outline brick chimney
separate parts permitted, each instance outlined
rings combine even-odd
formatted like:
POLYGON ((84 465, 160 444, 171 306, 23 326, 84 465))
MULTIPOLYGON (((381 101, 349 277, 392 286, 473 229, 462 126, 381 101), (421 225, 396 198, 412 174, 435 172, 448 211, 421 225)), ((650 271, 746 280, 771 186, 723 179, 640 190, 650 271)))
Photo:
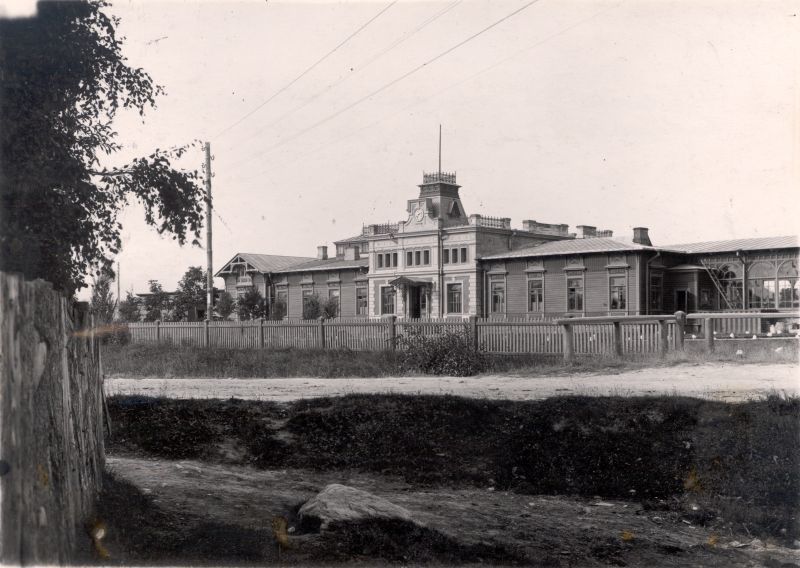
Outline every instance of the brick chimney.
POLYGON ((323 245, 317 247, 317 259, 322 260, 327 260, 328 258, 327 250, 327 246, 323 245))
POLYGON ((580 225, 576 227, 579 232, 579 238, 590 238, 596 236, 596 227, 594 226, 580 225))
POLYGON ((635 227, 633 230, 633 242, 639 244, 648 246, 652 246, 649 236, 648 232, 648 228, 644 227, 635 227))

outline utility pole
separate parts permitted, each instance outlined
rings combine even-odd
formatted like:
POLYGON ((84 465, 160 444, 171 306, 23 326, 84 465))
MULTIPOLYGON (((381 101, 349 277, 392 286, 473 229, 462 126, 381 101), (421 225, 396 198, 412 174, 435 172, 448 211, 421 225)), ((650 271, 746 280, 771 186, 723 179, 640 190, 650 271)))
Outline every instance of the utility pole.
POLYGON ((212 185, 211 180, 212 176, 211 167, 211 159, 210 142, 206 142, 205 147, 205 175, 206 197, 206 238, 207 260, 207 280, 206 285, 207 289, 206 300, 206 320, 210 321, 212 316, 213 302, 213 277, 212 268, 213 264, 212 249, 212 185))

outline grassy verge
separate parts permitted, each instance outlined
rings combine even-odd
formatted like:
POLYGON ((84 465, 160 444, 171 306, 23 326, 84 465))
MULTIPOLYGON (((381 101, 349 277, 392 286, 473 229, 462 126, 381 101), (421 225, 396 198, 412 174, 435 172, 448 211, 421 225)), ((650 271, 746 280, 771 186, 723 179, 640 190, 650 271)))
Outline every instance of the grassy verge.
POLYGON ((190 458, 249 464, 263 468, 352 469, 403 476, 412 483, 439 486, 488 486, 530 494, 572 494, 641 501, 647 507, 697 523, 789 541, 800 537, 800 399, 771 398, 737 405, 679 397, 561 397, 538 401, 491 401, 442 396, 354 395, 340 398, 305 400, 286 405, 253 401, 187 400, 115 397, 109 400, 115 434, 108 444, 109 451, 143 453, 170 459, 190 458))
MULTIPOLYGON (((146 377, 226 377, 249 378, 308 377, 382 377, 421 374, 425 371, 400 353, 390 352, 355 352, 347 350, 307 350, 295 349, 273 350, 205 348, 162 345, 131 344, 124 346, 108 345, 103 348, 104 369, 107 374, 146 377)), ((755 363, 797 363, 797 349, 784 348, 777 352, 773 348, 752 346, 743 360, 724 346, 720 340, 717 352, 711 354, 691 348, 683 352, 671 352, 664 360, 654 356, 627 356, 622 359, 610 357, 585 357, 567 366, 559 356, 545 355, 531 355, 483 356, 473 369, 475 373, 492 374, 516 374, 526 376, 542 376, 581 373, 617 372, 648 367, 733 361, 755 363)))

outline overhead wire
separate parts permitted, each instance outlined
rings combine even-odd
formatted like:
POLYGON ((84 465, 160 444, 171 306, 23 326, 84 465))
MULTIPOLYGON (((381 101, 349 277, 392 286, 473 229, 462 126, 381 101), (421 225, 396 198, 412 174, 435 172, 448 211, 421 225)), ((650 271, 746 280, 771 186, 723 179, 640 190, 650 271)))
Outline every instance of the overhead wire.
MULTIPOLYGON (((293 163, 303 158, 321 151, 329 147, 337 144, 398 115, 403 113, 463 84, 468 82, 517 57, 526 52, 536 48, 588 22, 594 19, 601 14, 624 3, 620 2, 612 6, 600 10, 587 17, 545 37, 540 40, 517 51, 508 56, 485 67, 473 74, 444 88, 440 89, 425 97, 417 100, 401 109, 349 132, 344 135, 306 152, 296 155, 291 159, 284 163, 284 165, 293 163)), ((258 172, 240 181, 245 182, 265 174, 258 172)))
POLYGON ((217 139, 232 129, 257 112, 266 105, 297 82, 329 57, 393 6, 399 0, 393 0, 392 2, 363 24, 332 49, 293 79, 288 83, 279 89, 264 101, 230 125, 224 128, 215 134, 212 138, 217 139))
MULTIPOLYGON (((273 126, 306 107, 317 99, 356 75, 368 67, 382 56, 391 51, 409 39, 429 25, 460 4, 464 0, 455 0, 437 13, 429 17, 412 30, 407 32, 383 49, 363 62, 354 66, 352 72, 345 74, 336 81, 312 96, 298 106, 280 116, 251 135, 237 143, 243 143, 251 140, 273 126)), ((249 158, 249 156, 231 165, 230 167, 236 167, 240 164, 245 163, 249 158)))
POLYGON ((541 0, 531 0, 521 7, 513 11, 454 45, 383 85, 377 89, 311 125, 265 150, 242 163, 250 162, 250 160, 271 152, 307 133, 352 109, 424 68, 449 54, 500 24, 518 14, 541 0))

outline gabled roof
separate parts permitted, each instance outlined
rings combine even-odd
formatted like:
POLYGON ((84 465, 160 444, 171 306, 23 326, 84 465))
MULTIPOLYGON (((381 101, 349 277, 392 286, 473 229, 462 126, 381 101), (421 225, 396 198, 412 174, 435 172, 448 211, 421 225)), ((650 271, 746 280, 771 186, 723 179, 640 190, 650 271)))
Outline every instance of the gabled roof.
POLYGON ((275 273, 288 273, 314 271, 324 271, 365 268, 369 266, 369 261, 368 257, 362 257, 357 260, 348 260, 333 258, 324 260, 318 259, 314 259, 303 263, 297 264, 278 270, 274 270, 275 273))
POLYGON ((285 268, 315 260, 313 257, 286 256, 280 255, 272 255, 248 253, 237 253, 216 272, 215 276, 219 276, 222 271, 232 262, 238 257, 260 272, 265 273, 275 272, 285 268))
POLYGON ((555 255, 593 253, 616 252, 648 250, 653 251, 663 248, 642 245, 622 238, 608 237, 599 237, 595 238, 567 239, 553 241, 506 252, 482 256, 484 260, 531 257, 555 255))
POLYGON ((706 253, 733 252, 740 250, 746 251, 791 248, 796 248, 800 246, 797 235, 792 236, 772 237, 764 237, 739 239, 700 242, 684 244, 670 245, 664 248, 673 249, 692 254, 706 253))
POLYGON ((366 236, 362 234, 358 235, 339 240, 333 242, 335 244, 354 242, 359 242, 368 240, 366 236))

